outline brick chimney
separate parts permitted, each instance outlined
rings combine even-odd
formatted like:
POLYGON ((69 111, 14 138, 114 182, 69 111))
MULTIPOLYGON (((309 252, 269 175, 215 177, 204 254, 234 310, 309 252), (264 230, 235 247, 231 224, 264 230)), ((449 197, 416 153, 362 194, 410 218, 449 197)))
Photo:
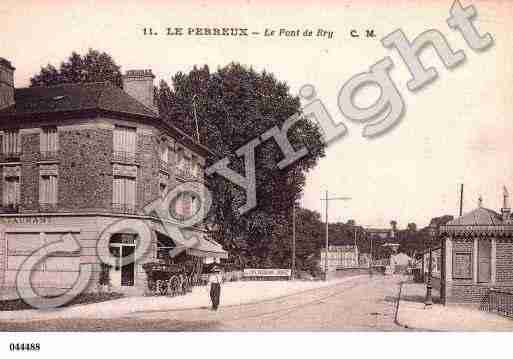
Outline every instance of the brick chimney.
POLYGON ((154 103, 154 76, 151 69, 146 70, 128 70, 123 77, 123 90, 132 97, 134 98, 154 112, 158 113, 158 110, 154 103))
POLYGON ((15 104, 14 97, 14 73, 15 69, 8 60, 0 57, 0 110, 15 104))

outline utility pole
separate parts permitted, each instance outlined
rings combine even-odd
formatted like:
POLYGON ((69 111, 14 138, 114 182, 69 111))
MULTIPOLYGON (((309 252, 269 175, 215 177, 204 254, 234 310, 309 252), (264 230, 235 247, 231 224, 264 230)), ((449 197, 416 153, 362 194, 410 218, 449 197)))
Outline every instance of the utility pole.
POLYGON ((373 247, 373 237, 374 236, 370 235, 370 251, 369 266, 370 276, 372 276, 373 272, 372 274, 373 257, 372 253, 373 247))
POLYGON ((326 230, 325 245, 325 253, 324 274, 324 278, 325 282, 327 280, 328 270, 328 257, 329 237, 329 233, 328 212, 328 202, 331 200, 349 200, 352 198, 350 197, 335 197, 329 198, 327 189, 325 192, 325 198, 321 198, 321 201, 325 200, 325 213, 326 227, 325 232, 326 230))
POLYGON ((359 254, 357 244, 357 240, 356 225, 353 226, 354 236, 354 245, 355 261, 357 266, 359 266, 359 254))
POLYGON ((462 182, 460 189, 460 199, 459 214, 460 218, 462 216, 463 204, 463 184, 462 182))
POLYGON ((291 279, 294 280, 295 278, 295 269, 296 249, 296 204, 294 200, 292 211, 292 218, 293 216, 292 225, 292 256, 291 275, 291 279))

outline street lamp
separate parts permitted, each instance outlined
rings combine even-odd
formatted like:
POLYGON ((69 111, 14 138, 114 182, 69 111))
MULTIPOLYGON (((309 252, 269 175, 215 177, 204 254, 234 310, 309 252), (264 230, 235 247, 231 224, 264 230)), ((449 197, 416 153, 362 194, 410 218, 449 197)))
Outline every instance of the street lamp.
POLYGON ((428 274, 428 278, 426 286, 426 290, 425 307, 429 307, 433 304, 432 297, 432 247, 434 242, 438 237, 438 233, 439 229, 437 225, 429 225, 429 251, 428 274))
POLYGON ((328 195, 328 191, 325 192, 325 197, 320 200, 326 202, 325 207, 326 232, 325 245, 325 259, 324 278, 325 282, 327 280, 328 272, 328 255, 329 237, 329 233, 328 212, 328 202, 334 200, 349 200, 352 198, 350 197, 333 197, 329 198, 328 195))

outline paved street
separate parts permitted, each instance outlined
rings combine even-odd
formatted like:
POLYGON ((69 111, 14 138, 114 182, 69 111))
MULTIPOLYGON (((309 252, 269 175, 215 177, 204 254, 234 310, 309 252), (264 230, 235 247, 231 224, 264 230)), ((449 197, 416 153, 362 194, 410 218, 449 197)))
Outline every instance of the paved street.
POLYGON ((386 277, 379 275, 371 277, 360 277, 327 287, 315 289, 279 298, 246 305, 220 307, 219 311, 213 312, 207 308, 159 311, 141 311, 118 318, 106 319, 66 319, 20 322, 5 321, 0 326, 0 330, 73 330, 90 331, 105 330, 128 331, 187 331, 210 330, 230 331, 239 330, 299 330, 358 331, 392 331, 405 330, 394 322, 399 285, 401 277, 397 276, 386 277))

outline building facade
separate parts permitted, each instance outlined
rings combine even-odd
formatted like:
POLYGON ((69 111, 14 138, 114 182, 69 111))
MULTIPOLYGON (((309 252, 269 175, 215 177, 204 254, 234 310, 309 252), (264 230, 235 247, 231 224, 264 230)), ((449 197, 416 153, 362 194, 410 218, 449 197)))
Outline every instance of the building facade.
MULTIPOLYGON (((123 90, 108 83, 66 84, 48 87, 14 88, 14 68, 7 60, 0 58, 0 185, 1 201, 0 212, 0 282, 4 288, 12 288, 21 265, 34 251, 64 235, 72 235, 80 242, 80 251, 48 256, 33 274, 33 285, 51 293, 69 288, 77 278, 80 264, 92 262, 94 269, 92 290, 103 269, 95 251, 100 234, 113 223, 125 218, 134 218, 145 222, 153 231, 151 249, 144 261, 121 267, 108 268, 108 275, 112 286, 122 291, 139 293, 145 289, 146 277, 142 265, 165 255, 177 245, 166 233, 159 219, 144 212, 144 206, 157 199, 182 182, 193 181, 204 182, 205 159, 209 150, 161 118, 153 103, 153 75, 151 70, 129 70, 123 78, 123 90)), ((194 235, 200 242, 194 249, 187 249, 186 254, 196 259, 225 257, 226 253, 218 244, 207 240, 203 225, 185 229, 186 235, 194 235)), ((137 251, 138 238, 136 233, 113 233, 109 249, 111 254, 120 258, 132 255, 137 251)), ((183 193, 172 203, 178 216, 189 217, 199 206, 197 198, 188 193, 183 193)))
POLYGON ((513 290, 513 222, 510 210, 507 192, 505 190, 503 206, 499 213, 483 207, 480 198, 478 208, 460 217, 453 220, 441 227, 439 233, 441 240, 440 281, 434 284, 440 289, 441 298, 443 303, 468 303, 481 304, 487 300, 490 289, 513 290))
MULTIPOLYGON (((357 245, 329 245, 328 250, 327 261, 328 271, 334 271, 338 269, 349 268, 355 268, 359 267, 359 253, 357 245)), ((323 270, 325 269, 326 261, 326 250, 324 247, 321 251, 320 256, 319 267, 323 270)))

